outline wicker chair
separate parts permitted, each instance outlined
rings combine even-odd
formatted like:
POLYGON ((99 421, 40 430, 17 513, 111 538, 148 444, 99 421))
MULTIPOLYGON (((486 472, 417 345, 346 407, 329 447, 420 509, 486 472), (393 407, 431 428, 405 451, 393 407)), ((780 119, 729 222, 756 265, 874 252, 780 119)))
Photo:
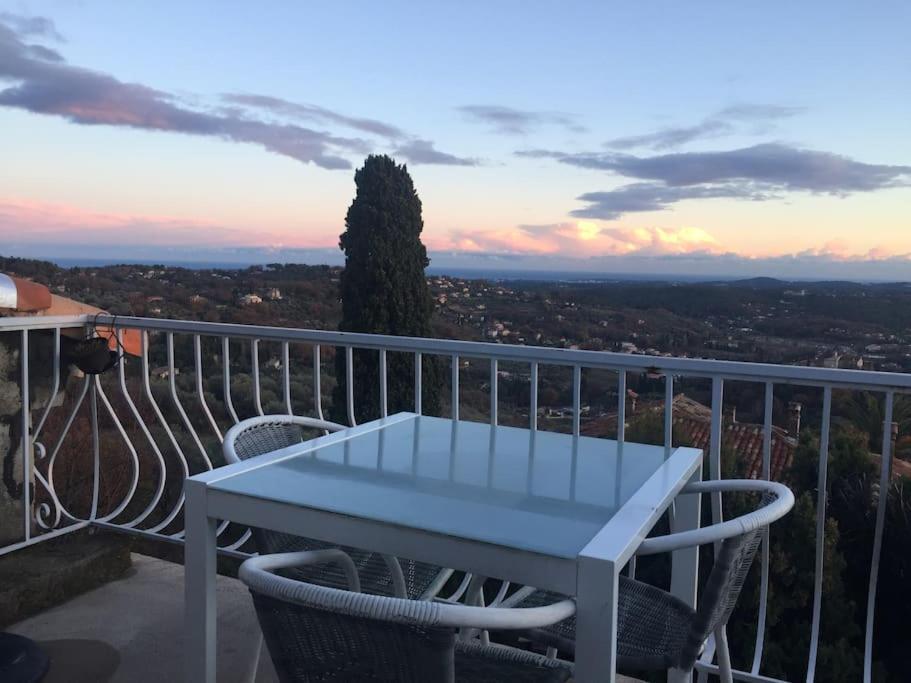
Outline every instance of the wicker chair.
POLYGON ((528 608, 489 608, 360 594, 358 573, 352 559, 337 549, 253 557, 242 564, 238 576, 250 589, 264 637, 281 683, 384 681, 388 683, 477 683, 509 681, 552 683, 567 681, 572 673, 572 664, 508 647, 484 645, 476 640, 466 642, 456 638, 456 630, 471 627, 489 629, 541 628, 575 614, 575 601, 564 599, 551 605, 528 608), (332 562, 346 575, 351 591, 302 582, 274 573, 332 562))
MULTIPOLYGON (((357 566, 362 586, 367 593, 401 597, 430 599, 438 594, 454 571, 433 565, 351 548, 343 548, 357 566)), ((343 425, 323 420, 293 415, 269 415, 243 420, 230 429, 225 436, 223 447, 224 457, 229 464, 304 442, 310 433, 334 432, 346 429, 343 425)), ((256 549, 261 554, 270 554, 333 548, 334 544, 264 529, 251 529, 256 549)), ((336 564, 306 567, 293 573, 296 579, 322 585, 343 588, 348 585, 344 574, 336 564)))
MULTIPOLYGON (((777 483, 753 480, 728 480, 693 483, 683 489, 681 494, 739 491, 761 493, 760 507, 753 512, 731 520, 700 529, 647 539, 639 547, 636 555, 648 555, 717 542, 718 551, 710 574, 701 594, 696 611, 663 589, 623 576, 619 578, 617 659, 619 668, 638 670, 656 670, 673 669, 678 680, 690 680, 691 672, 709 636, 715 634, 721 680, 731 683, 732 677, 725 627, 735 606, 765 528, 788 512, 794 505, 793 493, 786 487, 777 483)), ((575 617, 551 626, 522 633, 524 637, 558 651, 573 653, 575 645, 575 617)), ((553 602, 562 596, 525 587, 502 602, 503 606, 529 607, 553 602)))

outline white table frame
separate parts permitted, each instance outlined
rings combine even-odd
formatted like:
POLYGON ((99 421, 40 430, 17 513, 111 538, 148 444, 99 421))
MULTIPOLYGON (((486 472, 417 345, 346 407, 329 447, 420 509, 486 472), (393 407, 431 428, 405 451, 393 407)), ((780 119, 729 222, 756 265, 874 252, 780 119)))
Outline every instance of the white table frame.
MULTIPOLYGON (((702 451, 689 448, 672 448, 665 461, 601 529, 575 559, 556 557, 379 521, 357 518, 293 504, 262 499, 211 487, 215 483, 328 444, 341 442, 404 420, 413 419, 415 414, 401 413, 191 477, 185 481, 185 662, 187 683, 216 683, 216 532, 219 519, 399 556, 511 581, 577 597, 576 683, 614 683, 615 677, 618 575, 646 536, 686 483, 701 478, 702 451)), ((673 552, 672 593, 695 607, 698 570, 698 548, 673 552)), ((699 527, 700 495, 685 495, 676 500, 673 532, 699 527)))

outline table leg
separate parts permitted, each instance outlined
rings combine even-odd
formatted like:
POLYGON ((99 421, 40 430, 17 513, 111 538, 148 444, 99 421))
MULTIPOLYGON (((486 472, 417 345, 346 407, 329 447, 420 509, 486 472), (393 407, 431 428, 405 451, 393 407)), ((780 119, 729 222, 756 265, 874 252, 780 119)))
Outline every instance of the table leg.
POLYGON ((617 602, 619 589, 618 585, 619 569, 613 561, 581 555, 578 559, 575 669, 574 682, 579 683, 614 683, 616 679, 617 602))
MULTIPOLYGON (((698 586, 698 570, 699 548, 695 546, 678 550, 672 552, 671 593, 695 609, 697 604, 698 586)), ((701 505, 701 494, 679 495, 675 501, 675 514, 671 528, 671 534, 699 528, 700 523, 701 505)), ((678 683, 691 680, 691 673, 678 670, 668 670, 668 683, 678 683)), ((690 483, 701 481, 701 467, 690 477, 690 483)))
POLYGON ((185 640, 184 663, 187 683, 216 683, 216 598, 215 593, 217 546, 217 521, 207 516, 206 484, 187 480, 185 485, 185 640))

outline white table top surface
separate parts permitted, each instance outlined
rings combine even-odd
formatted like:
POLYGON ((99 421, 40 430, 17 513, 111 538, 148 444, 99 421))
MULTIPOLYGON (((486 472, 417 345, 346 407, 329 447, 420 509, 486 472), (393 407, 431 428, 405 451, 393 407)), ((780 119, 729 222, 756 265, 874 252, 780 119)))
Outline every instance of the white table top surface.
MULTIPOLYGON (((693 449, 672 449, 669 453, 662 447, 587 437, 423 416, 402 414, 385 419, 385 424, 352 436, 343 431, 281 450, 260 467, 253 458, 249 468, 208 484, 217 490, 433 532, 561 558, 574 558, 645 483, 675 458, 692 457, 693 449)), ((668 477, 667 490, 680 482, 668 477)))

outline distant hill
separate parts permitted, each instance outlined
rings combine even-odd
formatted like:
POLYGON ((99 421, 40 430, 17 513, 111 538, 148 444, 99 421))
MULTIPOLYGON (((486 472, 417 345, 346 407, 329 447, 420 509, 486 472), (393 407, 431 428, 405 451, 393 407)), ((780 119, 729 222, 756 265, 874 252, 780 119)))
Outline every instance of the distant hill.
POLYGON ((723 283, 731 286, 746 287, 757 289, 778 289, 783 287, 792 285, 794 283, 769 277, 755 277, 746 279, 725 282, 723 283))

